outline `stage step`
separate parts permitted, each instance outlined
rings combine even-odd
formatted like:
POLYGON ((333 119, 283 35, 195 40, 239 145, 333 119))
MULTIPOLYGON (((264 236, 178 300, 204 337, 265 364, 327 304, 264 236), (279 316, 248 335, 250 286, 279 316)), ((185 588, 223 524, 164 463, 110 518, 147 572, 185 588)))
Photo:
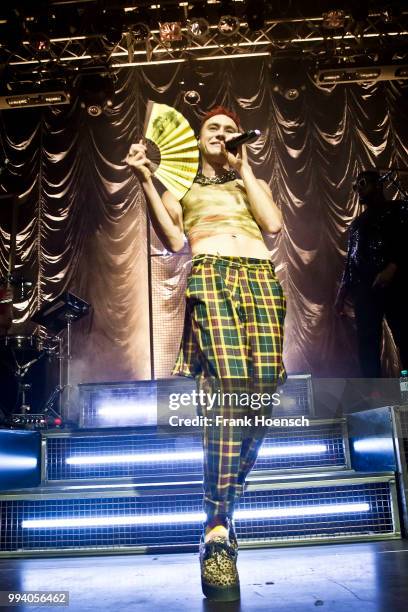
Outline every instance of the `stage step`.
MULTIPOLYGON (((78 386, 79 392, 78 403, 71 406, 67 415, 70 421, 77 422, 80 428, 99 428, 153 426, 161 421, 160 417, 169 417, 170 396, 185 394, 191 397, 197 390, 195 379, 175 376, 169 379, 126 382, 85 383, 78 386)), ((273 407, 273 416, 300 416, 311 417, 315 414, 312 381, 311 375, 289 375, 285 383, 278 388, 280 399, 279 405, 273 407)))
MULTIPOLYGON (((160 434, 154 428, 122 429, 114 430, 82 430, 73 432, 55 431, 43 433, 43 456, 42 483, 71 482, 132 479, 145 481, 150 479, 172 481, 202 474, 202 445, 200 435, 180 435, 160 434)), ((283 427, 273 430, 266 438, 255 466, 255 472, 281 472, 289 470, 303 471, 342 470, 350 468, 346 423, 345 419, 327 420, 310 419, 308 427, 283 427)))
MULTIPOLYGON (((46 487, 18 492, 8 492, 0 494, 1 537, 0 556, 27 556, 69 554, 110 553, 191 550, 197 550, 203 519, 201 482, 183 484, 112 486, 90 487, 86 489, 74 485, 61 487, 46 487)), ((349 471, 344 473, 332 472, 319 475, 253 477, 235 513, 238 537, 243 547, 256 547, 278 545, 387 539, 400 537, 394 473, 360 474, 349 471)))

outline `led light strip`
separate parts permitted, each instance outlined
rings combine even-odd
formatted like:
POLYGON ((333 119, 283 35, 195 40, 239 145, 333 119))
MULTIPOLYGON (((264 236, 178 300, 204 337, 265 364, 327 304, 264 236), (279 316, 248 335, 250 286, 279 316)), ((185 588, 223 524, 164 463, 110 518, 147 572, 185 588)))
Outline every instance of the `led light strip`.
POLYGON ((371 437, 363 439, 357 440, 352 442, 353 447, 356 452, 376 452, 378 453, 387 451, 389 452, 394 451, 394 447, 393 438, 377 437, 371 437))
POLYGON ((101 404, 97 409, 97 415, 100 417, 110 419, 115 421, 120 418, 139 417, 146 414, 146 411, 150 411, 156 418, 156 410, 153 410, 154 406, 153 398, 151 401, 145 400, 143 404, 139 403, 136 401, 129 401, 119 400, 113 401, 108 404, 101 404))
POLYGON ((328 450, 326 445, 322 444, 305 444, 303 445, 299 445, 275 446, 264 446, 260 449, 259 456, 265 457, 272 456, 299 455, 320 453, 319 454, 326 453, 328 450))
MULTIPOLYGON (((201 522, 205 520, 205 514, 201 512, 194 512, 190 513, 176 513, 124 516, 114 516, 62 519, 44 519, 22 520, 22 529, 67 528, 98 527, 111 527, 121 525, 168 524, 191 523, 201 522)), ((350 504, 330 504, 318 506, 289 507, 283 508, 269 508, 253 510, 237 510, 234 515, 235 520, 241 521, 256 519, 266 519, 315 516, 369 512, 371 508, 368 503, 352 503, 350 504)))
POLYGON ((21 456, 17 455, 13 455, 6 453, 0 453, 0 464, 3 468, 8 469, 14 470, 37 468, 38 461, 36 457, 21 456))
MULTIPOLYGON (((65 460, 68 465, 103 465, 133 463, 142 463, 172 461, 202 461, 203 455, 202 450, 196 451, 182 452, 148 453, 108 455, 85 456, 69 457, 65 460)), ((264 457, 323 453, 327 452, 327 446, 323 444, 310 444, 308 445, 292 445, 278 447, 266 446, 260 449, 259 456, 264 457)))
POLYGON ((175 461, 202 460, 203 454, 201 450, 196 451, 186 452, 141 453, 135 454, 104 455, 69 457, 65 460, 68 465, 102 465, 132 463, 142 463, 168 461, 175 461))

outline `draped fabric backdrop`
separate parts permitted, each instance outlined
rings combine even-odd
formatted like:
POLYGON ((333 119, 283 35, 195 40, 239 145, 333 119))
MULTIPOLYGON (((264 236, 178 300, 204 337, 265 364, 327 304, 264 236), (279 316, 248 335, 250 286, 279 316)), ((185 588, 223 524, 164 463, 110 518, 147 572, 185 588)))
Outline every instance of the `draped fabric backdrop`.
MULTIPOLYGON (((191 257, 187 248, 180 254, 167 254, 153 232, 148 232, 144 198, 139 184, 124 162, 127 149, 141 135, 147 99, 177 106, 197 129, 201 113, 218 103, 238 111, 244 128, 260 128, 263 136, 249 148, 250 159, 257 176, 268 181, 284 216, 284 228, 279 235, 266 237, 288 300, 285 346, 285 363, 289 372, 309 372, 320 377, 358 376, 353 319, 338 319, 332 309, 345 258, 347 227, 360 210, 351 186, 358 170, 371 167, 408 166, 408 108, 406 84, 393 81, 370 85, 341 85, 325 91, 315 85, 306 71, 300 69, 283 74, 286 85, 298 88, 300 95, 296 100, 285 99, 283 82, 265 60, 243 59, 206 62, 199 70, 205 88, 200 88, 201 102, 196 108, 184 103, 180 80, 193 77, 183 65, 164 65, 119 71, 113 108, 98 118, 89 117, 76 101, 71 106, 3 111, 1 115, 1 141, 4 155, 9 159, 8 170, 2 174, 2 191, 13 190, 20 195, 17 258, 18 270, 35 282, 35 290, 28 301, 17 306, 15 331, 27 330, 27 319, 44 303, 68 289, 92 304, 92 315, 74 325, 74 382, 120 381, 168 376, 177 352, 183 322, 185 281, 191 257)), ((386 335, 384 356, 386 372, 394 373, 398 362, 390 338, 386 335)), ((1 227, 0 267, 3 274, 7 266, 9 237, 5 221, 1 227)), ((5 207, 0 218, 7 218, 5 207)))

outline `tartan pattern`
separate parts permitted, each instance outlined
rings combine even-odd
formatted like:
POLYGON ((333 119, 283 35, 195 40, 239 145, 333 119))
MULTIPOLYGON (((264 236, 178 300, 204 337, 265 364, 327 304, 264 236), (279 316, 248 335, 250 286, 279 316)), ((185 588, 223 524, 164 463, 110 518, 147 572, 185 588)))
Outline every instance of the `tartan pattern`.
MULTIPOLYGON (((193 256, 192 268, 187 283, 184 329, 179 352, 172 374, 196 377, 199 388, 214 392, 217 386, 221 392, 248 390, 248 383, 252 390, 267 390, 274 393, 277 383, 287 379, 282 359, 284 321, 286 308, 285 298, 270 261, 251 258, 208 255, 193 256)), ((266 432, 265 428, 257 427, 250 428, 233 425, 229 421, 216 425, 205 425, 203 439, 204 463, 204 510, 209 520, 216 515, 232 515, 235 501, 243 492, 246 478, 255 463, 266 432)), ((199 413, 211 416, 214 424, 217 413, 227 419, 255 415, 250 407, 231 405, 227 404, 216 407, 211 414, 200 408, 199 413)), ((271 416, 271 407, 261 409, 265 416, 271 416)))
POLYGON ((193 256, 192 268, 187 283, 184 328, 180 349, 172 374, 194 377, 201 373, 221 379, 252 379, 261 381, 284 382, 286 375, 282 360, 283 330, 286 304, 282 289, 276 277, 272 263, 268 260, 250 258, 207 255, 193 256))
POLYGON ((204 460, 204 469, 203 488, 204 492, 203 509, 207 516, 207 520, 211 520, 215 515, 232 517, 236 501, 244 493, 245 480, 256 461, 261 446, 267 429, 258 427, 251 437, 245 437, 245 428, 222 424, 217 426, 204 426, 203 444, 204 460))

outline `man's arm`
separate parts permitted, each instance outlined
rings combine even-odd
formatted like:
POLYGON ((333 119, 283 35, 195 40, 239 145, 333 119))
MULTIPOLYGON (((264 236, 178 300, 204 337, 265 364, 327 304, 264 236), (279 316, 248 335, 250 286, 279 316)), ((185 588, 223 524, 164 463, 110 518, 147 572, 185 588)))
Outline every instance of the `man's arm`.
POLYGON ((257 223, 264 232, 268 233, 277 233, 282 229, 283 223, 282 213, 274 201, 269 186, 265 181, 256 178, 250 166, 249 165, 241 170, 241 175, 247 194, 250 205, 251 211, 257 223))
POLYGON ((184 247, 184 240, 182 210, 180 202, 168 191, 163 194, 163 198, 160 197, 153 183, 152 178, 151 163, 146 156, 146 148, 141 142, 131 146, 126 161, 132 168, 139 179, 145 194, 150 218, 156 233, 166 249, 175 253, 184 247))
POLYGON ((147 182, 142 183, 148 206, 150 216, 155 232, 167 250, 174 252, 180 251, 184 246, 185 241, 184 238, 182 209, 180 203, 170 191, 163 192, 161 199, 151 179, 147 182))
MULTIPOLYGON (((264 181, 256 178, 250 165, 249 165, 245 146, 239 147, 237 155, 234 155, 226 150, 224 142, 221 142, 222 150, 230 166, 234 169, 239 172, 245 187, 251 211, 257 223, 264 232, 269 233, 277 233, 282 229, 283 223, 282 213, 274 201, 268 184, 264 181)), ((233 133, 231 137, 236 136, 233 133)))

